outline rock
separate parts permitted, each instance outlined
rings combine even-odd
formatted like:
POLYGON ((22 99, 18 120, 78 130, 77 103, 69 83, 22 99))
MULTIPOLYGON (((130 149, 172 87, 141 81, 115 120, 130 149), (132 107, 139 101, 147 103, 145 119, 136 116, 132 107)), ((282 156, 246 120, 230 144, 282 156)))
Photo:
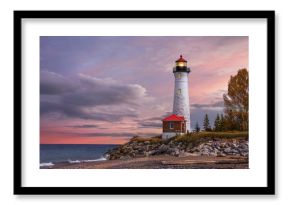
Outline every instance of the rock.
POLYGON ((248 148, 247 144, 241 144, 239 148, 242 149, 248 149, 248 148))
POLYGON ((180 152, 180 150, 176 148, 174 148, 171 153, 171 155, 175 156, 179 156, 180 152))
POLYGON ((148 140, 149 141, 139 142, 133 141, 128 143, 124 145, 119 146, 111 150, 106 153, 106 158, 111 160, 116 159, 120 159, 124 160, 136 157, 142 157, 154 155, 162 155, 164 154, 181 157, 188 156, 202 156, 200 155, 223 157, 227 155, 241 156, 248 157, 248 140, 230 140, 218 138, 208 139, 209 138, 201 140, 198 145, 191 143, 174 141, 174 140, 156 143, 152 143, 148 140))
POLYGON ((106 153, 104 156, 104 158, 108 160, 109 158, 110 160, 110 154, 106 153))
POLYGON ((248 153, 244 152, 240 153, 241 156, 248 157, 248 153))
POLYGON ((169 152, 167 151, 171 148, 167 145, 164 144, 160 146, 158 150, 159 150, 160 153, 164 153, 169 152))
POLYGON ((226 147, 226 143, 221 143, 220 146, 221 148, 225 148, 226 147))
POLYGON ((205 149, 205 151, 204 149, 201 153, 201 155, 209 156, 209 151, 205 149))
POLYGON ((239 154, 239 150, 235 149, 232 149, 231 152, 237 154, 239 154))
POLYGON ((227 147, 228 148, 224 149, 224 153, 230 153, 231 152, 231 148, 227 147))
POLYGON ((149 145, 150 143, 150 141, 145 141, 144 143, 145 145, 149 145))
POLYGON ((237 148, 239 146, 237 144, 233 143, 231 145, 232 148, 237 148))

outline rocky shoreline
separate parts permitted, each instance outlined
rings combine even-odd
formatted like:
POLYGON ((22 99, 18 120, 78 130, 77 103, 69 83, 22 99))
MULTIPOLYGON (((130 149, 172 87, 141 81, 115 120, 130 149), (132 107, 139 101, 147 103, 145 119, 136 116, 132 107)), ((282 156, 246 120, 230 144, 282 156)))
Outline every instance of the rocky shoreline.
POLYGON ((209 140, 205 139, 197 143, 185 142, 180 142, 173 140, 166 141, 138 140, 139 139, 134 140, 134 139, 127 143, 119 146, 111 150, 106 153, 106 158, 109 160, 116 160, 118 159, 123 160, 141 157, 157 156, 162 155, 168 155, 177 157, 196 156, 203 156, 222 157, 231 156, 244 157, 248 158, 249 152, 248 140, 243 138, 241 139, 229 139, 213 138, 209 140))
POLYGON ((192 135, 176 137, 165 141, 159 137, 145 138, 136 137, 132 139, 127 143, 108 151, 105 155, 107 160, 94 162, 85 162, 74 164, 59 164, 49 167, 45 167, 45 169, 249 169, 249 151, 248 138, 247 134, 239 135, 229 134, 227 135, 221 134, 217 137, 207 133, 207 136, 201 135, 192 135))

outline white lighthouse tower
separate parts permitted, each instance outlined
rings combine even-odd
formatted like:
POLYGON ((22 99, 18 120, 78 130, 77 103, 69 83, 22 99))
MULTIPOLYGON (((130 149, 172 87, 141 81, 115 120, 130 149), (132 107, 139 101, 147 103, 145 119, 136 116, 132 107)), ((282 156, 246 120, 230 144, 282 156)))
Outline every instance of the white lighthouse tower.
POLYGON ((188 80, 188 76, 190 72, 190 68, 188 67, 187 66, 187 62, 180 54, 180 58, 176 61, 176 65, 173 69, 174 76, 175 78, 174 99, 173 110, 173 114, 175 114, 179 116, 184 116, 184 117, 186 121, 186 131, 191 131, 190 118, 190 110, 189 99, 188 80))

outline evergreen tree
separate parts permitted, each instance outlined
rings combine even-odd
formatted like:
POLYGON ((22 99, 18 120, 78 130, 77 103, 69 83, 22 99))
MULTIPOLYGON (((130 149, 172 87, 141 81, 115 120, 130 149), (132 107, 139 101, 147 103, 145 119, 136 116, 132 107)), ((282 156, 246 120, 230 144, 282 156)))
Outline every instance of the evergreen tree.
POLYGON ((205 115, 204 122, 203 123, 203 127, 205 131, 211 131, 211 127, 209 121, 208 115, 206 113, 205 115))
POLYGON ((196 122, 195 129, 196 132, 199 132, 200 130, 200 128, 198 122, 196 122))
POLYGON ((219 114, 218 113, 214 123, 215 128, 213 129, 216 131, 221 131, 221 125, 220 127, 221 122, 219 114))
POLYGON ((223 114, 221 114, 220 119, 220 131, 225 131, 226 130, 225 127, 225 120, 223 114))

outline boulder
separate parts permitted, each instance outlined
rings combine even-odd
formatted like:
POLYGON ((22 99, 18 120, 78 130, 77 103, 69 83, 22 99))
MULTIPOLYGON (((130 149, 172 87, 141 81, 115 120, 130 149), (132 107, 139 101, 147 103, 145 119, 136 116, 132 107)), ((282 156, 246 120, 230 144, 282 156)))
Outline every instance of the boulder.
POLYGON ((230 153, 231 152, 231 148, 228 147, 224 149, 224 153, 230 153))

